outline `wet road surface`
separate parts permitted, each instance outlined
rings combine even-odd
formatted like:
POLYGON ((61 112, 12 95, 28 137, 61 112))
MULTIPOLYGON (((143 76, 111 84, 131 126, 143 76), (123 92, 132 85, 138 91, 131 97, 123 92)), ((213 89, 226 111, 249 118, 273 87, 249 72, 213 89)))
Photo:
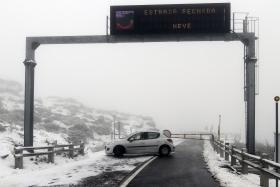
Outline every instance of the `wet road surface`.
POLYGON ((197 140, 187 140, 176 147, 176 152, 169 157, 160 157, 156 159, 146 167, 128 184, 128 187, 192 187, 220 187, 219 182, 215 181, 210 172, 208 172, 206 164, 203 157, 203 141, 197 140))

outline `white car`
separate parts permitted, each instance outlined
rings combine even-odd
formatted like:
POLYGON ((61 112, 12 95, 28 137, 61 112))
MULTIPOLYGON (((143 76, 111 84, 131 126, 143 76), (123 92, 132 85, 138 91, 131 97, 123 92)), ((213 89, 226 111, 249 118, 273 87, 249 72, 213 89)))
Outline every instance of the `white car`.
POLYGON ((117 140, 113 142, 106 144, 105 149, 106 154, 109 155, 113 155, 117 157, 123 156, 123 154, 147 154, 145 153, 154 154, 158 154, 161 156, 168 156, 171 152, 175 152, 175 147, 173 143, 172 139, 163 134, 159 132, 153 131, 146 131, 144 132, 136 132, 124 139, 117 140))

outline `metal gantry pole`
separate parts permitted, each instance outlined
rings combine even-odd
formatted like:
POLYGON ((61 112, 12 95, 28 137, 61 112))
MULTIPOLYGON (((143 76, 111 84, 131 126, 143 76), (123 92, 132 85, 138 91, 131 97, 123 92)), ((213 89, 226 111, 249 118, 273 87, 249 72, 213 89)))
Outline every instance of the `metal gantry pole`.
POLYGON ((24 135, 25 133, 24 140, 24 146, 33 146, 33 125, 34 101, 34 69, 36 65, 36 63, 32 60, 26 60, 24 61, 25 69, 25 92, 24 111, 24 135))
POLYGON ((26 41, 26 57, 24 62, 23 62, 25 66, 25 85, 24 106, 24 146, 33 146, 33 138, 34 108, 34 78, 36 62, 35 61, 35 51, 39 44, 27 38, 26 41))
POLYGON ((255 38, 251 38, 245 42, 246 48, 246 54, 245 61, 246 65, 245 69, 246 73, 246 84, 245 88, 246 100, 247 107, 246 108, 246 119, 247 121, 246 126, 247 124, 246 131, 246 146, 248 153, 253 154, 255 154, 255 92, 256 94, 255 87, 255 67, 257 60, 255 56, 255 38))
MULTIPOLYGON (((276 157, 275 160, 277 164, 279 160, 278 159, 278 155, 279 157, 278 153, 279 149, 278 151, 278 145, 279 147, 278 142, 278 102, 280 98, 278 97, 280 96, 276 96, 274 97, 275 103, 275 109, 276 113, 275 114, 276 118, 275 116, 276 121, 276 125, 275 140, 275 153, 276 151, 275 156, 276 157)), ((276 177, 276 187, 278 187, 278 180, 276 177)))

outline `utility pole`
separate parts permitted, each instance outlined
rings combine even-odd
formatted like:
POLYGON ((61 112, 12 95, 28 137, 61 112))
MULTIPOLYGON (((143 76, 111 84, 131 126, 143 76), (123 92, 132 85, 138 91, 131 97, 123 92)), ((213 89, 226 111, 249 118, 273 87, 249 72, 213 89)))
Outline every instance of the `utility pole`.
POLYGON ((113 138, 115 141, 115 133, 116 135, 115 131, 116 127, 115 129, 116 116, 114 114, 113 119, 113 138))
POLYGON ((109 28, 109 18, 110 17, 106 16, 106 36, 110 35, 109 34, 109 30, 108 32, 109 28))
MULTIPOLYGON (((279 96, 275 96, 274 98, 276 106, 275 104, 276 114, 275 113, 276 118, 276 126, 275 141, 275 153, 276 151, 275 156, 276 157, 275 160, 277 164, 278 162, 278 155, 279 157, 278 153, 279 149, 278 151, 278 145, 279 147, 278 142, 278 133, 279 135, 278 130, 278 102, 280 99, 280 97, 279 96)), ((278 179, 276 179, 276 187, 278 187, 278 179)))
POLYGON ((221 119, 221 115, 219 115, 219 119, 218 130, 218 140, 220 140, 221 136, 220 138, 220 133, 221 119))
POLYGON ((121 134, 120 125, 120 121, 118 121, 118 135, 119 139, 122 137, 120 136, 121 134))

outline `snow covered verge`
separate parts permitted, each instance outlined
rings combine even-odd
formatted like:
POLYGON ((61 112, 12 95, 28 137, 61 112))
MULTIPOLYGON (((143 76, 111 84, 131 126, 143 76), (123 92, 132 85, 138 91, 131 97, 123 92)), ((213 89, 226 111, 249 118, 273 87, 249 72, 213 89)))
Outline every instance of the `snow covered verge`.
POLYGON ((57 157, 55 164, 40 163, 39 166, 29 164, 27 168, 23 170, 15 169, 17 170, 6 167, 4 169, 1 162, 0 165, 0 176, 1 186, 11 187, 18 187, 31 186, 35 185, 38 186, 78 184, 81 183, 83 178, 91 177, 96 176, 104 172, 123 171, 129 171, 135 168, 137 164, 141 163, 150 158, 150 156, 132 157, 125 157, 120 159, 105 155, 104 151, 100 151, 94 153, 90 152, 84 157, 78 157, 73 160, 57 157))
MULTIPOLYGON (((209 141, 205 141, 204 144, 204 150, 203 155, 206 162, 209 170, 216 179, 220 182, 221 186, 226 187, 259 187, 260 179, 259 175, 254 174, 240 175, 235 172, 231 171, 227 168, 223 168, 223 166, 230 164, 224 160, 225 159, 219 157, 219 156, 213 149, 209 141)), ((270 179, 269 182, 269 186, 272 187, 276 187, 276 183, 275 179, 270 179)))
POLYGON ((209 141, 205 141, 204 144, 204 150, 203 155, 209 170, 215 178, 219 181, 221 186, 226 187, 259 187, 259 176, 254 174, 243 175, 239 175, 236 173, 228 169, 222 167, 228 164, 224 159, 219 157, 219 156, 213 149, 209 141))

